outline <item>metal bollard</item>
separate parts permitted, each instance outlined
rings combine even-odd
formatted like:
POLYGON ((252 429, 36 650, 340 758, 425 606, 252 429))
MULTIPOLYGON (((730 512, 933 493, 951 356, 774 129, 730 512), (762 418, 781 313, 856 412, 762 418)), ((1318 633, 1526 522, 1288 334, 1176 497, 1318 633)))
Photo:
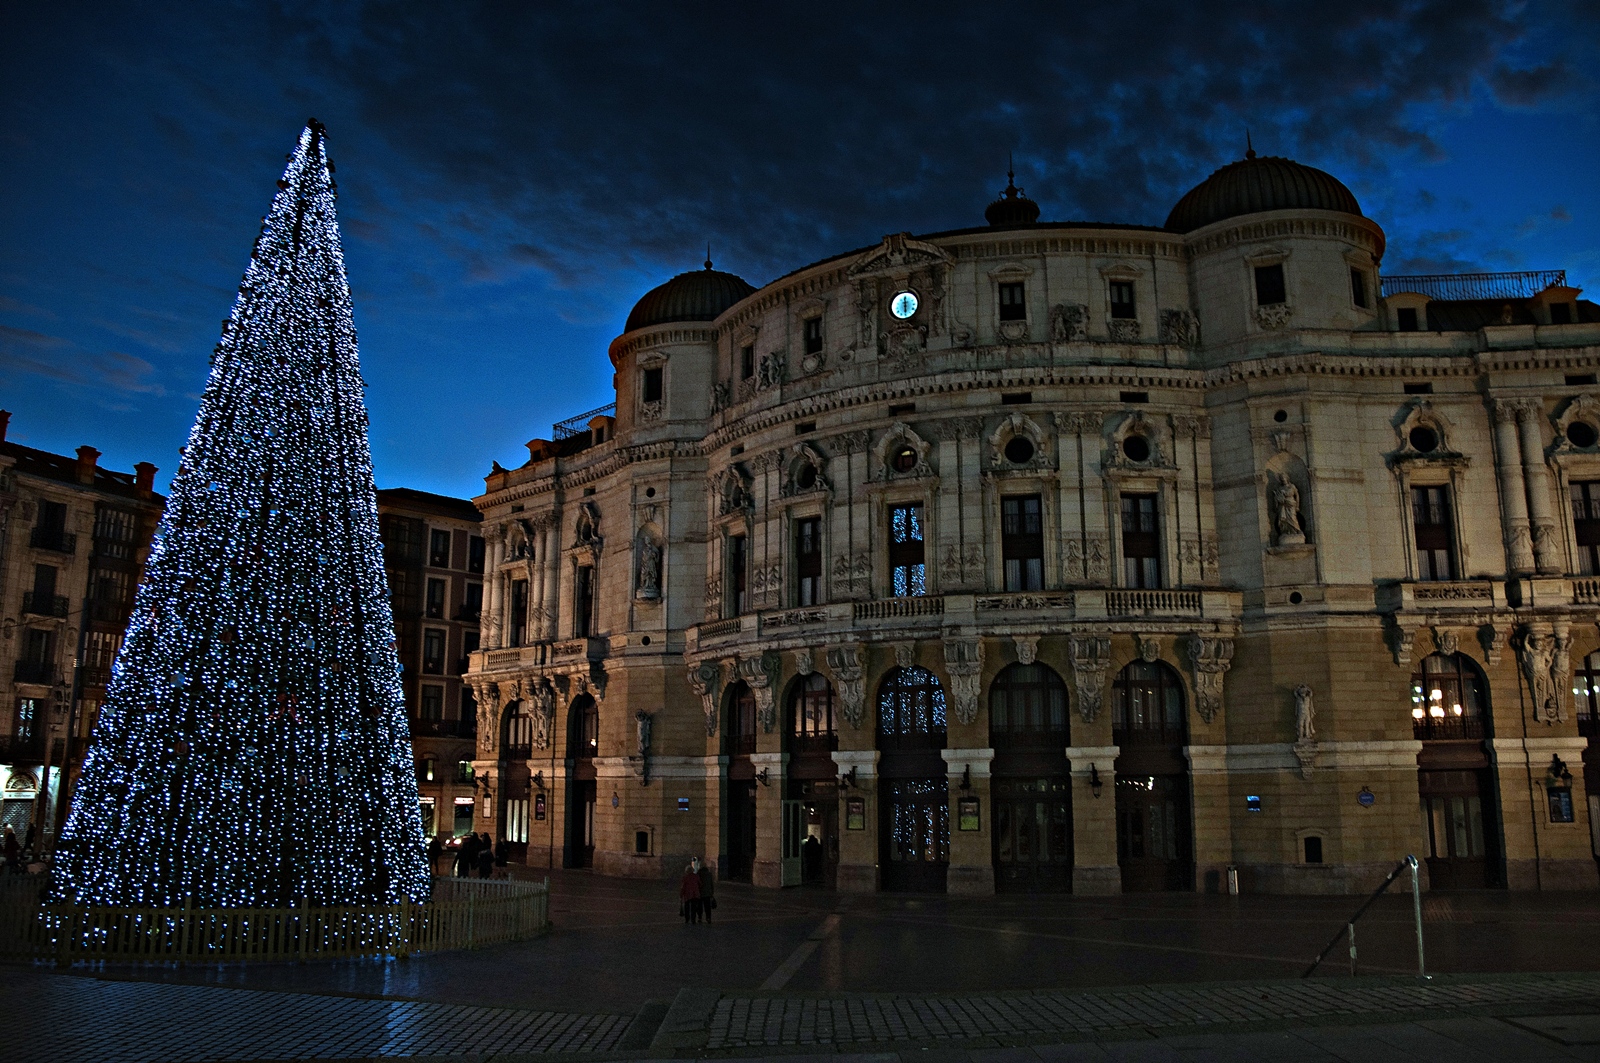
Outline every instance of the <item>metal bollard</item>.
POLYGON ((1430 979, 1425 970, 1425 961, 1422 917, 1420 895, 1419 862, 1415 855, 1408 855, 1406 859, 1411 872, 1414 907, 1414 914, 1417 949, 1418 978, 1425 981, 1430 979))

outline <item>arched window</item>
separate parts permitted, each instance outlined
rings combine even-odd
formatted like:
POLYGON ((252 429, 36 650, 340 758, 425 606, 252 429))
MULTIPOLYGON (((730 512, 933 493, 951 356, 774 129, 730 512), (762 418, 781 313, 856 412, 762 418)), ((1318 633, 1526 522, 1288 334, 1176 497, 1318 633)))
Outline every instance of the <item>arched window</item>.
POLYGON ((1412 678, 1410 710, 1415 738, 1422 740, 1451 739, 1480 739, 1485 737, 1488 705, 1486 684, 1475 664, 1462 654, 1447 655, 1436 653, 1421 659, 1412 678))
POLYGON ((575 759, 591 759, 597 755, 599 726, 597 705, 592 695, 584 694, 573 701, 569 714, 568 743, 568 757, 575 759))
POLYGON ((834 700, 832 687, 820 673, 813 673, 794 682, 791 688, 788 708, 793 752, 818 751, 831 751, 837 748, 837 738, 834 728, 833 704, 834 700))
POLYGON ((1146 662, 1141 660, 1130 663, 1119 673, 1113 685, 1112 724, 1116 744, 1173 745, 1183 743, 1187 735, 1181 680, 1171 668, 1161 662, 1146 662))
POLYGON ((742 681, 732 684, 727 693, 724 712, 724 730, 727 742, 727 751, 729 755, 751 754, 755 752, 757 727, 755 699, 749 686, 742 681))
POLYGON ((989 701, 991 738, 996 746, 1043 745, 1068 746, 1067 687, 1058 674, 1047 666, 1036 663, 1031 665, 1013 664, 1003 669, 991 684, 989 701))
POLYGON ((533 721, 526 711, 526 703, 520 699, 511 703, 506 709, 505 736, 503 747, 503 756, 510 759, 526 758, 531 755, 533 726, 533 721))
POLYGON ((915 666, 907 668, 896 668, 887 673, 880 685, 878 700, 878 727, 880 738, 890 745, 942 747, 946 729, 946 708, 944 692, 937 678, 928 670, 915 666))
POLYGON ((1574 675, 1574 699, 1580 735, 1591 738, 1600 737, 1600 651, 1585 657, 1574 675))

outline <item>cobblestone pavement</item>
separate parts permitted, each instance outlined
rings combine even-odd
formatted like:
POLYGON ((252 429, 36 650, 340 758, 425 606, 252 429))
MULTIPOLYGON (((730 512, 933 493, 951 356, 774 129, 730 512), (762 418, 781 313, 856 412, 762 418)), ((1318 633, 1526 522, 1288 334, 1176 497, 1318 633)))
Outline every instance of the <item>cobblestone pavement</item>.
POLYGON ((114 981, 51 974, 40 968, 0 968, 0 997, 5 1003, 7 1043, 33 1046, 69 1063, 183 1063, 189 1061, 312 1059, 601 1052, 615 1048, 631 1020, 625 1015, 584 1015, 387 1000, 114 981))
POLYGON ((1030 1038, 1055 1036, 1092 1037, 1109 1034, 1284 1022, 1302 1022, 1367 1015, 1422 1013, 1435 1015, 1498 1007, 1600 1004, 1600 976, 1434 984, 1312 981, 1178 987, 1170 986, 1101 991, 922 996, 767 997, 729 994, 716 1001, 707 1026, 707 1048, 714 1050, 884 1042, 1030 1038))

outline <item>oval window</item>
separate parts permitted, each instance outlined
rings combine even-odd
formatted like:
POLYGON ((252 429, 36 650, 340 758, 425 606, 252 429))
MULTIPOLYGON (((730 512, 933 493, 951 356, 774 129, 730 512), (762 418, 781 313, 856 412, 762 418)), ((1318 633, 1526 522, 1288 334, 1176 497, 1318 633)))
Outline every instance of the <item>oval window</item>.
POLYGON ((1430 453, 1437 449, 1440 441, 1437 432, 1432 428, 1424 425, 1412 429, 1408 436, 1411 446, 1420 453, 1430 453))
POLYGON ((817 472, 815 466, 807 462, 799 470, 795 478, 797 486, 804 490, 809 490, 815 486, 817 479, 817 472))
POLYGON ((1594 426, 1584 421, 1574 421, 1566 427, 1566 437, 1572 445, 1579 448, 1593 448, 1600 439, 1594 426))
POLYGON ((1008 462, 1020 465, 1029 462, 1035 454, 1035 448, 1031 440, 1023 436, 1013 436, 1005 445, 1003 453, 1008 462))
POLYGON ((1125 438, 1122 447, 1124 454, 1130 461, 1142 463, 1149 460, 1151 453, 1151 448, 1149 442, 1144 436, 1136 435, 1131 435, 1125 438))
POLYGON ((893 469, 898 472, 908 472, 914 469, 918 463, 918 455, 916 449, 908 444, 902 444, 892 452, 890 462, 893 469))

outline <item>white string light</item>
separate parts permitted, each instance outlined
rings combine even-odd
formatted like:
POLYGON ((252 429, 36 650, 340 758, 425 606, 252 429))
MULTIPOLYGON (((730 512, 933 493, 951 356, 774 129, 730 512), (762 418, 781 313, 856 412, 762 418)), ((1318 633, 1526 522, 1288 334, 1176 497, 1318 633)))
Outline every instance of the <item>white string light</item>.
POLYGON ((430 883, 381 546, 356 337, 335 209, 335 188, 321 124, 310 121, 291 156, 211 362, 211 372, 155 540, 61 839, 54 886, 57 899, 107 905, 285 906, 300 904, 377 905, 427 899, 430 883))

